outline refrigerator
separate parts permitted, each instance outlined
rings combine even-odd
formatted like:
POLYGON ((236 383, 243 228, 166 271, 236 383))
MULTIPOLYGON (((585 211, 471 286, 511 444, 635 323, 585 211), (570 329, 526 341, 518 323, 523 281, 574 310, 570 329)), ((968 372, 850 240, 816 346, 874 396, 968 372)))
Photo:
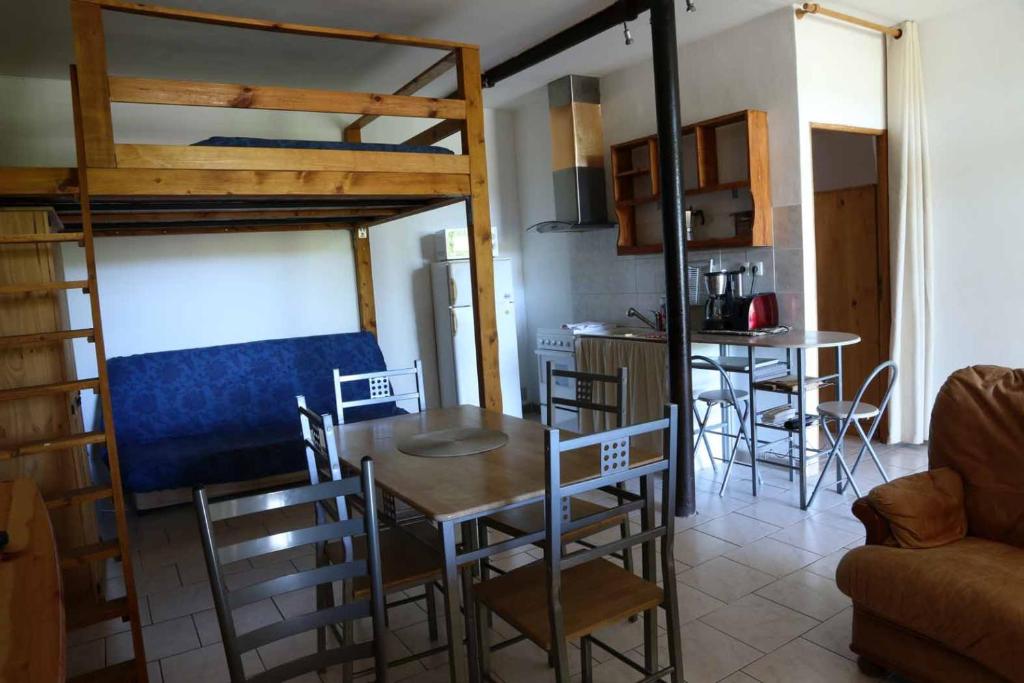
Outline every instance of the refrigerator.
MULTIPOLYGON (((431 265, 439 380, 442 406, 479 405, 479 398, 472 302, 472 287, 469 261, 460 259, 435 263, 431 265)), ((520 383, 515 305, 511 261, 506 258, 494 258, 495 300, 499 353, 499 363, 503 410, 508 415, 522 418, 522 401, 520 383)))

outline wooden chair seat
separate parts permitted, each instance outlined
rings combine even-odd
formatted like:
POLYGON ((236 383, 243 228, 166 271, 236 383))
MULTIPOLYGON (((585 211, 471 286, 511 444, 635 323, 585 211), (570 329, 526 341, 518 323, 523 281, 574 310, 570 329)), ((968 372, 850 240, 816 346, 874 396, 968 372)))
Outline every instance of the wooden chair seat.
MULTIPOLYGON (((416 587, 433 581, 439 581, 441 577, 441 558, 439 554, 401 528, 393 527, 381 530, 379 534, 382 571, 382 581, 385 594, 416 587)), ((327 556, 332 563, 339 563, 345 561, 344 547, 339 543, 332 543, 327 545, 327 556)), ((367 577, 357 577, 353 585, 354 598, 361 599, 370 593, 370 586, 367 577)), ((364 559, 366 555, 365 536, 353 539, 354 553, 357 559, 364 559)))
MULTIPOLYGON (((543 530, 545 526, 543 503, 536 503, 488 516, 487 525, 491 528, 513 537, 517 537, 543 530)), ((591 536, 609 528, 617 527, 625 521, 626 515, 622 514, 563 534, 563 541, 567 543, 591 536)), ((605 506, 575 497, 570 499, 571 517, 575 520, 607 510, 605 506)))
MULTIPOLYGON (((664 598, 661 587, 638 577, 603 558, 562 571, 561 602, 566 638, 577 639, 608 625, 620 622, 661 604, 664 598)), ((546 569, 543 561, 538 561, 481 583, 474 587, 475 598, 545 650, 551 649, 549 606, 546 584, 546 569)))

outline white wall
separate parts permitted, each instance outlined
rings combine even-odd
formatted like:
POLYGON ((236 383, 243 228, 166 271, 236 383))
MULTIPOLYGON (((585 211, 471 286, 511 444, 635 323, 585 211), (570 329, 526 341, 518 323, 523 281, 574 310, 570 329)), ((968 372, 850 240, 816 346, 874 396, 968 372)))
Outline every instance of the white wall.
MULTIPOLYGON (((521 321, 529 356, 521 364, 521 372, 529 401, 539 402, 537 363, 533 355, 537 328, 556 328, 573 319, 569 263, 572 246, 578 244, 583 235, 545 234, 524 231, 521 236, 523 257, 522 268, 525 287, 526 315, 521 321)), ((550 220, 554 214, 554 199, 551 169, 551 141, 549 129, 547 91, 540 88, 521 99, 512 113, 515 139, 515 155, 520 219, 523 229, 544 220, 550 220)))
POLYGON ((1014 0, 992 0, 980 8, 970 6, 920 23, 920 32, 931 159, 934 219, 935 346, 934 379, 936 390, 951 372, 967 365, 988 363, 1024 368, 1024 319, 1018 293, 1024 291, 1024 233, 1021 216, 1021 199, 1024 188, 1024 125, 1024 81, 1020 66, 1024 59, 1024 5, 1014 0))
MULTIPOLYGON (((761 286, 780 290, 784 317, 791 321, 800 314, 801 278, 787 278, 792 269, 780 266, 799 259, 801 242, 799 231, 800 169, 795 52, 792 10, 784 9, 680 48, 680 75, 684 121, 694 121, 751 107, 768 111, 776 248, 693 253, 693 258, 714 258, 729 262, 755 260, 764 262, 770 278, 761 286)), ((620 257, 615 254, 615 230, 568 235, 527 233, 523 237, 524 270, 528 308, 527 326, 531 347, 537 329, 585 319, 626 322, 625 314, 630 305, 643 309, 655 308, 664 289, 663 256, 620 257)), ((520 215, 525 226, 553 217, 554 210, 547 94, 543 87, 517 100, 515 108, 520 215)), ((650 59, 601 77, 604 141, 606 146, 656 132, 653 67, 650 59)), ((530 399, 537 400, 536 377, 530 378, 530 399)))
MULTIPOLYGON (((351 239, 345 230, 301 233, 113 238, 97 240, 97 267, 109 356, 278 338, 359 330, 351 239)), ((380 342, 388 366, 403 366, 420 357, 425 363, 429 403, 437 405, 436 361, 429 282, 424 275, 434 244, 427 245, 426 236, 444 227, 465 226, 465 208, 459 204, 371 229, 380 342)), ((119 142, 187 143, 212 135, 338 140, 345 117, 323 114, 126 105, 114 105, 114 128, 119 142)), ((0 77, 0 166, 70 166, 76 163, 68 81, 0 77)), ((501 252, 519 259, 519 233, 515 179, 507 149, 513 144, 509 114, 486 112, 485 127, 488 136, 492 218, 496 226, 510 226, 499 234, 501 252)), ((367 132, 389 142, 404 140, 404 133, 424 124, 395 119, 380 119, 367 132)), ((82 296, 71 296, 72 322, 88 324, 88 303, 82 296)), ((75 349, 81 374, 95 373, 91 345, 75 349)), ((80 249, 66 248, 69 277, 84 269, 80 249)))
MULTIPOLYGON (((771 195, 773 205, 774 247, 765 249, 700 251, 691 253, 691 260, 712 258, 726 266, 745 261, 763 261, 767 275, 760 287, 778 291, 783 322, 797 324, 802 316, 801 298, 802 280, 792 277, 792 262, 799 262, 801 243, 799 222, 793 222, 801 199, 796 60, 792 12, 788 7, 679 48, 682 117, 685 124, 745 109, 761 109, 768 113, 771 195)), ((606 144, 614 144, 656 132, 653 65, 650 60, 603 77, 601 85, 606 144)), ((687 201, 697 206, 707 203, 707 197, 696 197, 687 201)), ((660 266, 661 256, 652 259, 660 266)))
MULTIPOLYGON (((810 123, 827 123, 878 129, 885 129, 885 75, 884 42, 881 34, 855 26, 821 17, 808 16, 798 21, 789 9, 790 17, 795 26, 799 117, 800 195, 803 242, 802 271, 805 308, 804 320, 808 329, 817 327, 817 294, 814 219, 814 179, 810 123)), ((866 16, 860 11, 852 11, 859 16, 866 16)))
MULTIPOLYGON (((440 405, 436 374, 436 350, 434 338, 433 309, 429 265, 434 259, 434 234, 443 228, 466 228, 466 208, 464 202, 371 228, 370 236, 375 285, 379 343, 389 364, 406 365, 416 358, 424 360, 429 404, 440 405)), ((512 112, 485 109, 485 136, 487 147, 489 198, 492 227, 498 231, 498 255, 512 259, 517 312, 521 377, 525 381, 530 375, 533 345, 526 342, 526 321, 527 300, 524 292, 521 245, 521 227, 515 168, 515 137, 512 112)), ((418 119, 381 119, 365 129, 363 139, 367 141, 395 142, 417 132, 426 125, 418 119)), ((459 137, 455 136, 440 143, 460 152, 459 137)))

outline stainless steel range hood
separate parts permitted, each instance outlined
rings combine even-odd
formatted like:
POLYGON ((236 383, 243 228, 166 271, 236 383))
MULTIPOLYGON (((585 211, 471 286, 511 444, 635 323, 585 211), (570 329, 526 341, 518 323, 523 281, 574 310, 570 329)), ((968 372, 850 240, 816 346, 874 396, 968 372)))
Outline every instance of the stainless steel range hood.
POLYGON ((540 232, 579 232, 617 227, 608 219, 604 167, 604 148, 601 115, 599 83, 598 78, 570 75, 548 84, 555 207, 555 219, 534 224, 529 230, 540 232))

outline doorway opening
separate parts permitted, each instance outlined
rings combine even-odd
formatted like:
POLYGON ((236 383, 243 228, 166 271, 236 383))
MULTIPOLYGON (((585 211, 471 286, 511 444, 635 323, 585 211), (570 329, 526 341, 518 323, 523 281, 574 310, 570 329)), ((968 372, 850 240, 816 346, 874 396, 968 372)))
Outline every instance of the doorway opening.
MULTIPOLYGON (((843 355, 843 399, 851 400, 873 368, 890 357, 891 314, 887 131, 811 123, 815 219, 818 329, 849 331, 861 336, 861 342, 846 349, 843 355)), ((877 382, 864 396, 865 401, 878 405, 882 397, 882 383, 877 382)), ((820 361, 822 374, 834 372, 833 354, 822 354, 820 361)), ((876 437, 884 441, 889 430, 884 418, 876 437)))

